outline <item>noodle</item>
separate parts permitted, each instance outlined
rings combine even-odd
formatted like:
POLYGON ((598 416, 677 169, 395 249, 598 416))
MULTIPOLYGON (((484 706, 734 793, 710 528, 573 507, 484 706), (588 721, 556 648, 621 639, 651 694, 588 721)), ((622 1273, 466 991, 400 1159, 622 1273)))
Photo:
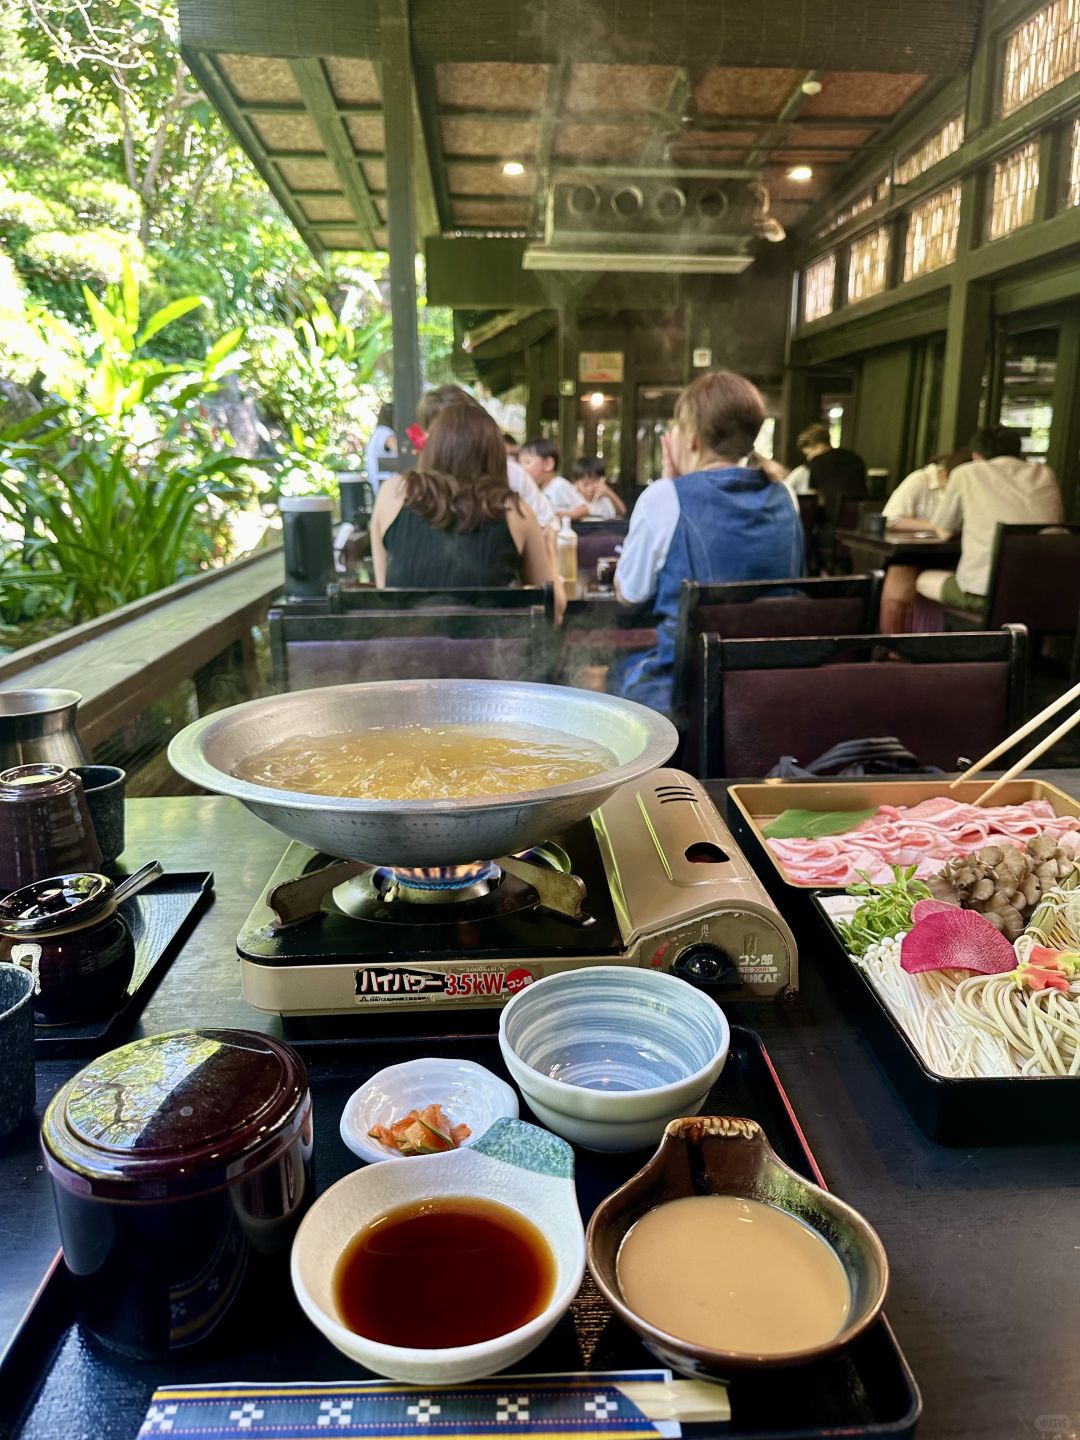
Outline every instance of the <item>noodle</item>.
POLYGON ((1033 991, 1016 981, 1013 974, 972 975, 956 970, 925 971, 910 975, 900 966, 901 935, 871 947, 863 958, 851 957, 867 977, 929 1068, 945 1078, 1036 1076, 1074 1076, 1080 1073, 1080 983, 1073 982, 1067 992, 1049 988, 1033 991))

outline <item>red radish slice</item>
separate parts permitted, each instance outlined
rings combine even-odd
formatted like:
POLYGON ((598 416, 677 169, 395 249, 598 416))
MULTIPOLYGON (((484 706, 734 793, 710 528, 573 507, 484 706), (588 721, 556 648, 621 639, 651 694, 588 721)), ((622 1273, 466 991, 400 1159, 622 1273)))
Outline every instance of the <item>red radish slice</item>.
POLYGON ((951 912, 959 908, 958 902, 952 902, 936 899, 923 899, 916 902, 912 910, 912 920, 916 924, 932 915, 951 912))
POLYGON ((1017 961, 1013 946, 993 925, 976 912, 952 906, 920 920, 902 941, 900 965, 903 970, 911 974, 938 969, 962 969, 984 974, 1004 974, 1016 968, 1017 961))

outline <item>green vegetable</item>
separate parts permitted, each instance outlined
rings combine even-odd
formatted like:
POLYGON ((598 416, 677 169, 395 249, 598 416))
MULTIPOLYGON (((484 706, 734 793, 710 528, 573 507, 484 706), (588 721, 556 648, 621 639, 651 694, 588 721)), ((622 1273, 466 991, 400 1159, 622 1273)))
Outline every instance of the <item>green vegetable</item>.
POLYGON ((764 837, 781 839, 804 838, 816 838, 843 833, 875 815, 878 810, 875 808, 829 812, 797 808, 787 809, 762 828, 764 837))
POLYGON ((923 881, 914 879, 917 866, 901 867, 893 865, 894 881, 875 885, 866 872, 859 871, 864 883, 848 887, 848 894, 866 897, 850 921, 837 921, 837 927, 850 952, 857 957, 863 956, 871 945, 909 930, 912 923, 912 910, 918 900, 932 898, 930 889, 923 881))

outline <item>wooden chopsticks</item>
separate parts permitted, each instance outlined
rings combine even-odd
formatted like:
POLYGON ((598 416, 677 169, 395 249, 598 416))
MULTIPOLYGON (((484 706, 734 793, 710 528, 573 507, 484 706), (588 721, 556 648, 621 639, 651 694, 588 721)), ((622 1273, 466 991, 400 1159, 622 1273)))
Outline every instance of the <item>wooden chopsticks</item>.
MULTIPOLYGON (((962 782, 968 780, 1072 702, 1080 699, 1080 683, 1078 683, 1011 734, 950 783, 949 789, 954 789, 962 782)), ((1080 707, 1010 768, 971 803, 978 806, 983 804, 1003 786, 1032 764, 1080 722, 1080 707)))

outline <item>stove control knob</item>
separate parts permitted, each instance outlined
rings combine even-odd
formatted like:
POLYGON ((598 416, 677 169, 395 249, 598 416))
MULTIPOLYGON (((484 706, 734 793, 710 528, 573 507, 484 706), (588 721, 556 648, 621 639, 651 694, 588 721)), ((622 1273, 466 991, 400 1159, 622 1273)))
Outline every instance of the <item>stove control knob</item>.
POLYGON ((715 945, 697 944, 681 952, 672 965, 672 974, 703 990, 733 992, 742 989, 742 982, 737 968, 729 956, 715 945))

